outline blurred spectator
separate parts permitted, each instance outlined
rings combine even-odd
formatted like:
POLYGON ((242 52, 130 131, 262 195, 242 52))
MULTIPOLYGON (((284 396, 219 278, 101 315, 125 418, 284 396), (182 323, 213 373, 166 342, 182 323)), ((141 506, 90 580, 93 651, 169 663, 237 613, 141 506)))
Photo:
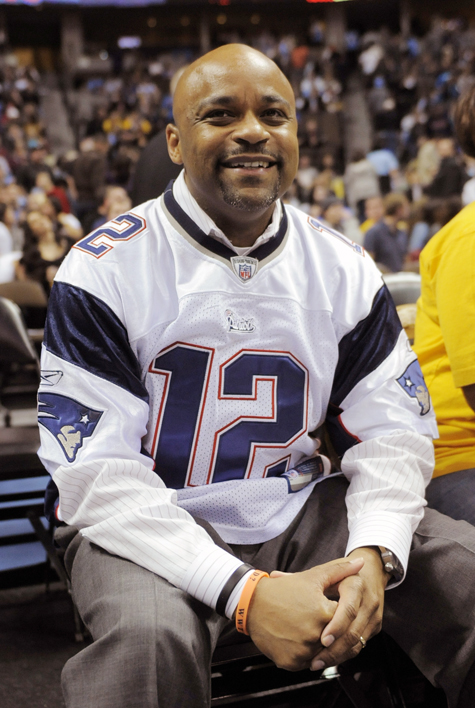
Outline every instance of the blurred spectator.
POLYGON ((15 222, 15 215, 10 205, 0 202, 0 256, 8 254, 13 251, 13 239, 9 227, 15 222))
POLYGON ((25 189, 26 192, 30 192, 36 184, 36 179, 38 172, 47 171, 51 173, 51 169, 46 165, 45 160, 48 154, 47 147, 39 143, 29 151, 27 160, 23 161, 23 164, 17 169, 15 174, 18 184, 25 189))
MULTIPOLYGON (((131 190, 132 203, 134 206, 150 199, 155 198, 164 192, 169 182, 177 177, 181 170, 181 166, 172 162, 169 156, 168 151, 165 128, 162 129, 149 143, 143 151, 136 165, 131 190)), ((172 97, 179 79, 186 68, 186 65, 179 68, 174 74, 170 82, 170 93, 172 97)))
POLYGON ((345 189, 343 177, 338 174, 336 167, 336 160, 333 151, 325 150, 321 156, 319 167, 320 171, 318 176, 320 183, 325 184, 329 192, 335 194, 339 199, 343 199, 345 195, 345 189))
POLYGON ((37 173, 35 183, 37 188, 43 190, 48 197, 55 197, 61 202, 61 211, 65 213, 70 213, 71 209, 70 203, 64 188, 55 185, 49 170, 42 170, 37 173))
POLYGON ((372 165, 375 171, 378 176, 381 193, 384 195, 388 194, 392 189, 391 181, 397 179, 399 175, 399 163, 393 152, 383 146, 380 140, 375 142, 373 150, 366 155, 367 159, 372 165))
POLYGON ((305 152, 301 152, 299 160, 299 165, 296 178, 297 190, 297 195, 300 201, 306 203, 311 201, 311 198, 314 182, 318 174, 318 170, 312 162, 311 155, 305 152))
POLYGON ((93 222, 91 226, 91 230, 95 230, 109 221, 124 213, 128 212, 131 208, 132 204, 131 200, 124 188, 119 186, 108 186, 106 190, 105 196, 102 204, 98 210, 99 215, 93 222))
POLYGON ((62 237, 76 241, 82 238, 84 234, 81 224, 77 217, 71 213, 63 212, 61 203, 57 197, 52 196, 47 198, 41 209, 42 213, 46 214, 52 221, 57 238, 61 241, 62 237))
POLYGON ((413 260, 418 257, 421 251, 432 237, 455 216, 460 211, 462 204, 459 196, 454 195, 446 199, 434 199, 430 200, 423 205, 421 219, 415 223, 412 229, 410 237, 408 250, 410 256, 413 260))
POLYGON ((17 279, 31 279, 40 283, 48 294, 51 288, 55 274, 73 244, 71 239, 64 237, 58 239, 54 230, 53 223, 49 217, 38 211, 33 211, 28 214, 26 222, 25 245, 22 257, 17 268, 17 279))
POLYGON ((437 141, 437 147, 440 158, 440 163, 438 171, 431 184, 425 188, 425 192, 432 197, 445 198, 462 193, 463 186, 467 180, 467 177, 464 166, 455 158, 455 144, 453 138, 443 138, 437 141))
POLYGON ((107 141, 105 136, 98 135, 82 139, 80 146, 80 152, 72 167, 72 174, 77 192, 77 198, 75 206, 76 215, 79 219, 85 232, 89 230, 97 208, 103 197, 105 188, 107 141))
POLYGON ((384 202, 385 216, 366 232, 363 245, 383 272, 400 272, 403 268, 408 244, 407 233, 398 227, 398 222, 407 217, 408 209, 407 199, 403 195, 391 194, 386 196, 384 202))
POLYGON ((364 234, 373 226, 384 217, 384 202, 382 196, 377 196, 366 199, 365 204, 365 221, 360 226, 360 231, 364 234))
POLYGON ((321 205, 321 214, 318 219, 325 225, 343 234, 352 241, 362 244, 362 235, 358 227, 358 221, 349 210, 345 209, 342 201, 336 197, 332 196, 327 198, 321 205))
POLYGON ((440 157, 436 142, 435 140, 429 139, 424 135, 420 137, 418 142, 419 146, 417 156, 417 167, 420 183, 423 188, 431 184, 439 168, 440 161, 440 157))
POLYGON ((405 176, 406 182, 407 184, 406 195, 410 203, 419 202, 423 196, 423 190, 419 174, 417 160, 412 160, 406 167, 405 176))
POLYGON ((364 152, 358 150, 353 153, 352 158, 345 171, 344 178, 346 197, 349 206, 358 217, 360 223, 364 221, 365 213, 365 203, 368 198, 379 196, 380 192, 378 176, 371 162, 365 157, 364 152))
POLYGON ((466 171, 469 178, 465 183, 462 192, 462 204, 465 206, 475 201, 475 159, 467 157, 465 163, 466 161, 466 171))

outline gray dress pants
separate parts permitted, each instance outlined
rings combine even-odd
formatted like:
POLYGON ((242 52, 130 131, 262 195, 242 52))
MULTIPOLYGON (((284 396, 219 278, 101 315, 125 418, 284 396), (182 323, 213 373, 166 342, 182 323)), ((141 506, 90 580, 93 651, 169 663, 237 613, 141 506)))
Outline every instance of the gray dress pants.
MULTIPOLYGON (((67 662, 62 675, 63 690, 67 708, 207 708, 210 700, 210 661, 220 634, 231 633, 231 623, 161 578, 131 562, 112 555, 91 543, 68 526, 57 531, 57 541, 66 548, 65 562, 72 581, 74 597, 79 611, 94 641, 67 662)), ((397 642, 433 684, 445 690, 450 708, 467 708, 474 705, 475 671, 471 671, 475 658, 475 528, 463 521, 455 521, 429 508, 414 537, 407 577, 402 585, 386 592, 383 627, 397 642)), ((299 571, 343 556, 348 535, 345 502, 347 483, 343 477, 335 477, 318 484, 303 509, 285 532, 269 542, 255 546, 232 546, 232 552, 262 570, 299 571)), ((210 530, 218 545, 227 546, 210 530)))

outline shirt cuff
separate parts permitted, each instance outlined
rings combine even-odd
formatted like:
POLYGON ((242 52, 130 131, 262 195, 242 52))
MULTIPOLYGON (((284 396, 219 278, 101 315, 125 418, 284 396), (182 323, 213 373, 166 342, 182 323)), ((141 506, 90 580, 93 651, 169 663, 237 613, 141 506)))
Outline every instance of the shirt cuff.
POLYGON ((352 525, 346 550, 346 555, 360 547, 377 546, 383 546, 392 552, 400 562, 404 571, 403 578, 397 583, 390 584, 392 589, 403 581, 406 574, 409 554, 413 536, 410 520, 399 514, 387 512, 374 511, 366 513, 355 521, 352 525))
MULTIPOLYGON (((243 561, 227 552, 214 544, 205 547, 195 559, 188 569, 182 581, 180 588, 208 606, 215 610, 218 598, 228 579, 239 566, 243 565, 243 561)), ((239 582, 231 594, 226 605, 225 613, 227 617, 231 619, 241 593, 243 585, 252 571, 248 572, 239 582)))

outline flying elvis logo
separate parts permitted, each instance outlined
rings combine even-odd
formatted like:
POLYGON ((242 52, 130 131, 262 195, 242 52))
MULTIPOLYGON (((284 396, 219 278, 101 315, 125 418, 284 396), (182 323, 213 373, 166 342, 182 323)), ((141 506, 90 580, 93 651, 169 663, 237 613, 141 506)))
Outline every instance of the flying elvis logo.
POLYGON ((38 422, 49 430, 59 444, 68 462, 74 462, 79 450, 83 445, 85 439, 92 436, 104 412, 90 408, 71 398, 57 394, 40 392, 38 396, 38 422))
POLYGON ((416 399, 420 407, 420 415, 422 416, 428 413, 430 409, 430 398, 418 360, 414 360, 406 369, 402 375, 396 380, 408 396, 416 399))

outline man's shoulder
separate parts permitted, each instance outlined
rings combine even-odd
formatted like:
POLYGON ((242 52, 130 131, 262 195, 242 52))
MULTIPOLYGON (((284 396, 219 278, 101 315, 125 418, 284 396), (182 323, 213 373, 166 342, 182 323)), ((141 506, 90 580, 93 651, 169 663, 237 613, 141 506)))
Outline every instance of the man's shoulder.
POLYGON ((154 199, 130 210, 99 226, 73 245, 58 274, 59 278, 86 288, 97 286, 102 281, 120 280, 123 284, 141 277, 153 261, 158 268, 165 258, 162 252, 166 247, 163 228, 160 221, 158 205, 154 199))
POLYGON ((356 253, 361 254, 363 250, 361 246, 337 230, 331 227, 331 225, 321 219, 313 217, 302 211, 294 207, 286 205, 287 212, 291 220, 296 227, 301 237, 308 239, 318 247, 327 248, 331 248, 337 252, 346 253, 348 248, 356 253))

